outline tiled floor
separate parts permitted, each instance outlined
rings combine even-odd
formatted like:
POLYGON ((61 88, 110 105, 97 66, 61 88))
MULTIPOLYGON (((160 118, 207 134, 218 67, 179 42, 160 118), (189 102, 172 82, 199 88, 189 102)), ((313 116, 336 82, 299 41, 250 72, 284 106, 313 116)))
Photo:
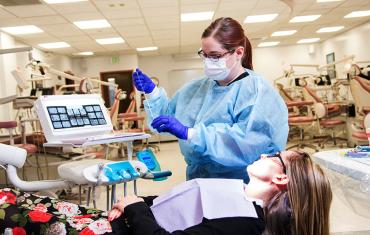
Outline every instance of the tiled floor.
MULTIPOLYGON (((359 235, 370 234, 370 211, 365 211, 361 210, 363 203, 370 203, 370 195, 364 199, 365 198, 357 199, 360 197, 356 194, 356 190, 345 190, 348 185, 344 185, 336 181, 335 173, 327 171, 333 181, 332 184, 334 194, 334 198, 331 211, 331 233, 337 235, 350 235, 348 234, 359 235)), ((161 151, 155 154, 157 157, 161 165, 162 169, 167 169, 172 171, 173 175, 165 181, 156 182, 149 180, 138 180, 138 191, 139 195, 156 195, 160 194, 185 180, 185 163, 179 149, 177 142, 171 142, 169 143, 161 143, 160 147, 161 151)), ((105 188, 100 188, 97 193, 98 197, 97 207, 101 209, 106 209, 105 188)), ((36 179, 35 169, 27 168, 26 172, 29 179, 30 180, 36 179)), ((53 179, 57 178, 56 167, 51 167, 49 170, 50 174, 48 178, 53 179)), ((123 193, 123 185, 119 185, 117 188, 118 198, 122 197, 123 193)), ((49 161, 56 161, 58 158, 52 156, 48 156, 49 161)), ((133 193, 133 189, 132 184, 129 184, 129 193, 133 193)), ((2 173, 0 173, 1 184, 4 180, 2 173)), ((342 181, 349 185, 352 180, 342 181)), ((307 148, 306 151, 311 152, 307 148)), ((40 160, 44 160, 42 156, 40 160)), ((45 176, 45 168, 43 172, 45 176)))

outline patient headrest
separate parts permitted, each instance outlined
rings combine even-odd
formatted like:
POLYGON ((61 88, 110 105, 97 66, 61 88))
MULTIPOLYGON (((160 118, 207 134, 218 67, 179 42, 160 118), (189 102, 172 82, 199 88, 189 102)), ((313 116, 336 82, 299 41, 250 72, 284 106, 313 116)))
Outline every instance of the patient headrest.
POLYGON ((3 165, 12 165, 18 168, 21 168, 23 165, 26 159, 27 155, 27 151, 24 149, 13 146, 2 144, 0 144, 0 164, 3 165))

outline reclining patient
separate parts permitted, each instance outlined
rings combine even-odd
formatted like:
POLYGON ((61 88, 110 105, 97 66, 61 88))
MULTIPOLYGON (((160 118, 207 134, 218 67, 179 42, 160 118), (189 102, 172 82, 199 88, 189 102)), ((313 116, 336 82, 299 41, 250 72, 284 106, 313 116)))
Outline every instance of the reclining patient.
POLYGON ((312 162, 310 157, 305 152, 287 151, 279 154, 262 156, 261 159, 248 166, 247 171, 251 181, 246 185, 238 180, 204 179, 197 179, 181 184, 162 196, 141 198, 134 196, 127 196, 114 205, 114 209, 108 213, 84 207, 50 198, 21 193, 8 189, 0 190, 0 234, 7 227, 13 227, 13 234, 99 234, 166 235, 170 234, 179 235, 205 235, 209 234, 222 235, 236 234, 251 235, 257 234, 296 235, 329 235, 329 212, 332 196, 330 185, 328 180, 319 166, 312 162))

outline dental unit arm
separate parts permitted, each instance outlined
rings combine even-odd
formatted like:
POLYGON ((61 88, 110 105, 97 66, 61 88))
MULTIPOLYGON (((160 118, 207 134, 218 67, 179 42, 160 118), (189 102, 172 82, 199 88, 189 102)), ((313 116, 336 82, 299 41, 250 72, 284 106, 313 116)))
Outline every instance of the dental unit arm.
POLYGON ((39 191, 51 189, 68 188, 72 186, 73 184, 67 181, 63 180, 55 180, 33 181, 24 181, 18 177, 17 172, 17 168, 22 168, 26 160, 27 154, 26 150, 16 147, 4 144, 0 144, 0 165, 3 165, 6 170, 9 181, 17 188, 23 191, 39 191))

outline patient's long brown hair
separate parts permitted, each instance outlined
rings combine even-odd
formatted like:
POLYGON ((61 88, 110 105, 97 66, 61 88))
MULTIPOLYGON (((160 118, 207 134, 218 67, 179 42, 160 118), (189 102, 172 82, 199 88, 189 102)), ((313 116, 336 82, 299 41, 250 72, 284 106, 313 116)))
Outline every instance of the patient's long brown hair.
POLYGON ((265 209, 266 213, 266 228, 263 234, 274 235, 329 235, 329 212, 332 199, 332 193, 329 181, 320 166, 312 162, 311 158, 307 153, 301 152, 297 152, 293 156, 289 157, 287 167, 287 173, 289 180, 286 191, 281 191, 270 201, 265 209))

